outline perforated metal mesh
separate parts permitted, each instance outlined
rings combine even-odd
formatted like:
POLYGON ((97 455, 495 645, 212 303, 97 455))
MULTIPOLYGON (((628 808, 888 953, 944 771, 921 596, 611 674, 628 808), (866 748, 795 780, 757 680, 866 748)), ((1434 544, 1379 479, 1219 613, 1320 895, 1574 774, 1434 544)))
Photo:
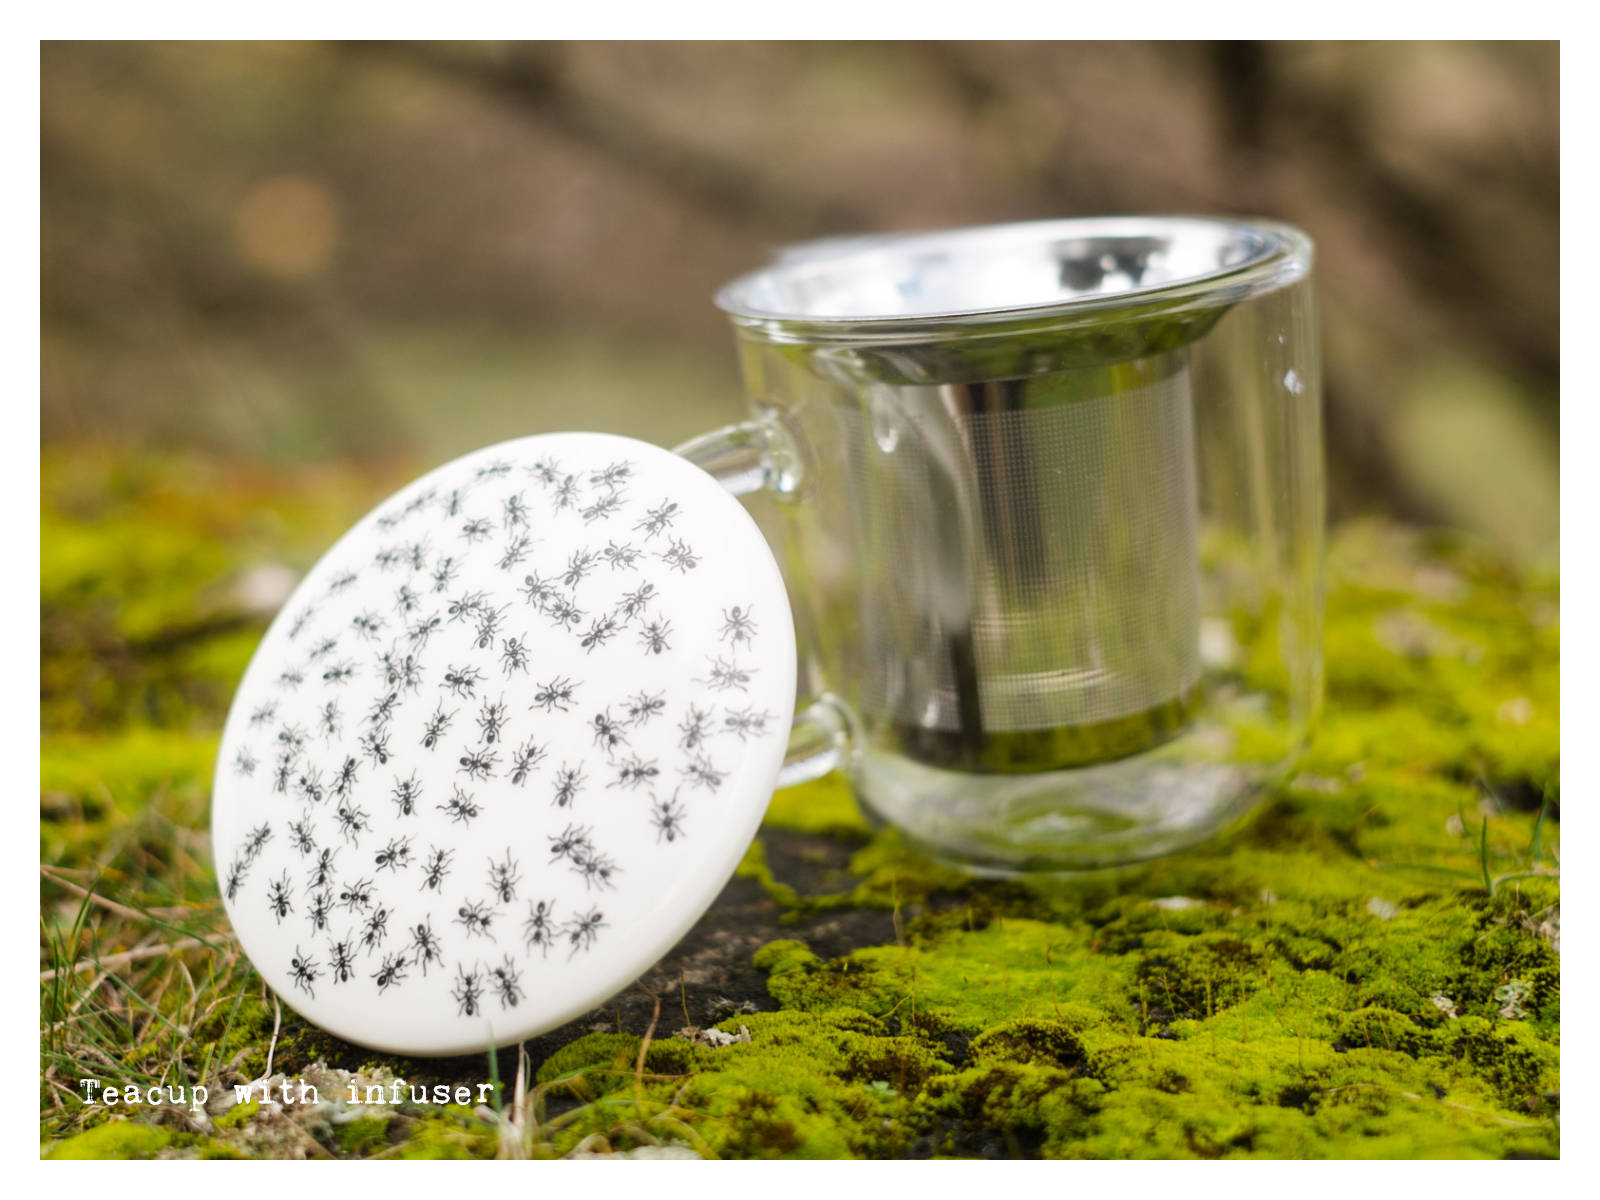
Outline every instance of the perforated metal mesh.
POLYGON ((1187 367, 1177 359, 1139 373, 1102 369, 982 385, 866 389, 857 408, 839 408, 839 431, 862 576, 860 615, 866 655, 861 703, 871 713, 931 730, 1027 731, 1093 724, 1144 712, 1189 692, 1199 677, 1194 436, 1187 367))

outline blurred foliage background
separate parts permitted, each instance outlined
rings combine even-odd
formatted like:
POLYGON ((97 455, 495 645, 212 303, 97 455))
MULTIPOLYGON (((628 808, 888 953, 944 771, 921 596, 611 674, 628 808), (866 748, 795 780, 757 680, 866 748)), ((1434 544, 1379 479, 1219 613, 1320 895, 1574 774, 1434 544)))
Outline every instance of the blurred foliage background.
POLYGON ((42 50, 42 427, 46 460, 111 450, 277 469, 304 462, 373 468, 387 482, 485 442, 559 427, 613 430, 668 444, 741 412, 730 334, 709 299, 715 287, 791 240, 844 232, 938 227, 1074 214, 1184 211, 1265 214, 1304 226, 1319 243, 1333 517, 1375 512, 1468 529, 1523 560, 1552 561, 1558 548, 1558 46, 1554 44, 993 43, 831 44, 46 44, 42 50))

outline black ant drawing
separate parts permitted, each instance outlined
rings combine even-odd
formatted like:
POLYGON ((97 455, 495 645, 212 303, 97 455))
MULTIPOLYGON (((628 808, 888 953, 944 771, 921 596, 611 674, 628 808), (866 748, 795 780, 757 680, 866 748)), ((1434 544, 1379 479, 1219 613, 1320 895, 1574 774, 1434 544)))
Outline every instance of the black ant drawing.
POLYGON ((424 865, 423 872, 423 880, 419 890, 442 890, 442 884, 450 869, 449 862, 455 851, 433 847, 424 865))
POLYGON ((486 701, 482 707, 476 719, 480 730, 480 741, 489 744, 494 744, 501 739, 506 718, 506 707, 503 694, 498 702, 491 703, 486 701))
POLYGON ((502 523, 507 532, 519 527, 527 528, 529 521, 528 509, 521 493, 517 493, 508 497, 503 501, 502 512, 502 523))
POLYGON ((647 510, 645 517, 633 526, 634 529, 643 531, 647 540, 667 530, 671 525, 677 514, 679 506, 676 502, 664 499, 660 505, 653 509, 647 510))
POLYGON ((337 848, 326 847, 320 850, 308 877, 308 888, 315 891, 327 887, 331 882, 337 848))
POLYGON ((758 631, 752 618, 753 606, 735 606, 730 609, 723 609, 724 624, 720 636, 721 640, 730 640, 735 648, 741 641, 749 645, 758 631))
POLYGON ((388 545, 380 548, 375 554, 373 561, 381 571, 387 572, 401 565, 404 561, 404 549, 397 545, 388 545))
POLYGON ((445 713, 440 702, 435 712, 427 721, 421 743, 424 748, 431 750, 435 748, 454 716, 455 712, 445 713))
POLYGON ((622 616, 624 622, 630 621, 642 612, 646 604, 656 596, 655 586, 647 581, 631 592, 624 593, 617 606, 617 610, 622 616))
POLYGON ((685 751, 694 751, 704 744, 710 732, 711 711, 698 709, 691 701, 684 719, 678 726, 681 735, 677 745, 685 751))
POLYGON ((644 760, 635 754, 622 763, 618 765, 618 778, 606 787, 620 787, 626 790, 632 790, 642 783, 648 782, 658 776, 660 772, 655 760, 644 760))
POLYGON ((254 709, 249 718, 249 725, 258 726, 268 723, 275 717, 277 709, 277 702, 268 702, 254 709))
POLYGON ((286 870, 280 878, 269 883, 268 898, 268 906, 278 924, 292 911, 291 895, 292 890, 286 870))
POLYGON ((372 733, 363 735, 358 739, 358 743, 364 754, 372 760, 374 766, 387 764, 389 757, 389 747, 387 735, 375 729, 372 733))
POLYGON ((540 612, 544 612, 548 604, 557 594, 553 582, 535 572, 525 576, 522 590, 527 602, 540 612))
POLYGON ((331 580, 328 589, 328 594, 333 595, 346 590, 357 582, 359 573, 352 571, 345 571, 331 580))
POLYGON ((582 914, 562 929, 570 944, 569 960, 581 949, 590 949, 596 940, 598 930, 607 927, 607 923, 603 920, 603 913, 597 908, 592 908, 589 912, 582 914))
POLYGON ((285 723, 280 729, 277 735, 277 741, 290 753, 297 756, 304 746, 307 739, 305 731, 298 726, 285 723))
POLYGON ((554 709, 563 712, 569 711, 569 707, 574 701, 576 686, 569 677, 556 677, 547 683, 540 685, 535 693, 533 706, 541 707, 548 713, 554 709))
POLYGON ((616 633, 617 625, 614 617, 608 614, 596 618, 581 640, 582 648, 587 652, 591 652, 595 648, 602 645, 616 633))
POLYGON ((480 973, 476 970, 468 974, 458 963, 458 980, 450 995, 458 1001, 458 1016, 475 1016, 479 1012, 482 987, 480 973))
POLYGON ((344 940, 329 943, 330 965, 330 972, 335 983, 346 983, 354 977, 354 956, 349 933, 344 940))
POLYGON ((678 539, 672 539, 667 550, 658 555, 659 559, 667 564, 669 568, 676 570, 682 575, 698 566, 700 558, 688 544, 678 539))
POLYGON ((554 794, 552 803, 560 807, 570 807, 581 789, 583 781, 583 768, 581 763, 577 768, 568 768, 564 763, 562 769, 557 773, 554 794))
POLYGON ((515 899, 516 887, 521 879, 519 868, 508 848, 504 864, 489 860, 488 878, 491 891, 494 895, 497 903, 510 903, 515 899))
POLYGON ((272 831, 270 825, 265 823, 253 828, 247 833, 243 853, 246 861, 251 862, 256 858, 270 841, 272 837, 272 831))
POLYGON ((375 701, 372 709, 364 719, 377 730, 384 729, 393 716, 400 699, 398 692, 391 691, 375 701))
MULTIPOLYGON (((322 681, 334 686, 343 686, 353 679, 357 672, 357 665, 351 660, 344 660, 327 668, 322 674, 322 681)), ((301 682, 297 676, 295 683, 301 682)))
POLYGON ((497 563, 500 570, 507 571, 513 569, 524 561, 531 546, 531 539, 526 536, 517 536, 509 541, 497 563))
POLYGON ((715 793, 727 773, 716 768, 707 755, 701 754, 691 760, 688 766, 682 769, 682 773, 692 786, 705 788, 715 793))
POLYGON ((569 825, 559 835, 547 837, 551 844, 551 864, 564 857, 574 860, 585 857, 592 849, 590 838, 592 827, 569 825))
POLYGON ((658 831, 657 838, 658 844, 663 838, 670 843, 684 835, 682 821, 684 814, 683 805, 676 799, 676 791, 671 799, 664 801, 656 799, 652 807, 652 822, 658 831))
POLYGON ((396 590, 394 607, 396 612, 403 616, 412 613, 417 607, 420 597, 408 584, 403 584, 396 590))
POLYGON ((623 498, 615 492, 611 492, 597 498, 588 506, 581 510, 581 514, 586 524, 599 519, 607 519, 620 509, 623 498))
POLYGON ((342 729, 342 719, 337 699, 330 699, 322 707, 319 713, 319 727, 325 741, 331 741, 338 737, 342 729))
POLYGON ((446 612, 448 620, 452 623, 476 617, 483 609, 487 595, 486 591, 478 590, 464 593, 448 603, 446 612))
POLYGON ((391 839, 375 856, 375 866, 378 871, 387 870, 396 871, 409 865, 411 850, 411 837, 391 839))
POLYGON ((642 728, 653 718, 661 714, 665 708, 665 693, 659 693, 653 696, 643 691, 627 700, 628 723, 642 728))
POLYGON ((289 822, 288 828, 290 833, 292 847, 303 856, 312 853, 316 850, 316 845, 312 830, 312 819, 309 809, 298 822, 289 822))
POLYGON ((301 609, 291 623, 288 635, 291 640, 296 639, 308 624, 315 614, 317 605, 308 605, 301 609))
POLYGON ((530 955, 535 946, 540 948, 542 958, 547 952, 559 930, 553 920, 555 900, 530 902, 529 915, 523 924, 524 938, 527 949, 530 955))
POLYGON ((571 554, 566 568, 561 577, 561 581, 564 586, 575 589, 588 573, 594 564, 597 556, 592 551, 578 550, 571 554))
POLYGON ((464 792, 458 785, 449 801, 436 807, 440 810, 448 813, 452 821, 467 824, 480 813, 480 809, 470 794, 464 792))
POLYGON ((547 487, 556 483, 560 475, 561 466, 558 460, 548 457, 537 461, 528 468, 528 474, 547 487))
POLYGON ((742 668, 732 659, 725 660, 718 656, 712 659, 708 678, 704 681, 712 690, 723 691, 734 689, 745 692, 754 673, 754 668, 742 668))
POLYGON ((575 475, 567 475, 556 488, 552 498, 553 507, 557 511, 575 507, 577 496, 577 480, 575 475))
POLYGON ((414 816, 417 801, 421 795, 421 785, 414 770, 407 779, 400 779, 397 775, 390 797, 396 805, 401 816, 414 816))
POLYGON ((623 723, 611 717, 609 706, 601 713, 597 713, 592 719, 591 726, 594 732, 593 744, 603 747, 609 756, 616 748, 628 744, 626 736, 623 732, 623 723))
POLYGON ((393 955, 385 955, 379 970, 371 976, 376 980, 380 994, 391 986, 396 986, 405 978, 404 969, 406 962, 404 953, 393 955))
POLYGON ((491 941, 495 940, 489 928, 495 915, 486 902, 466 902, 458 910, 458 915, 452 923, 461 924, 465 929, 468 937, 477 936, 487 937, 491 941))
POLYGON ((346 757, 332 786, 332 791, 335 796, 341 799, 347 798, 351 793, 356 782, 358 765, 355 757, 346 757))
POLYGON ((320 805, 323 796, 322 783, 322 771, 318 771, 314 766, 307 766, 306 770, 302 771, 294 783, 294 788, 305 798, 315 805, 320 805))
POLYGON ((748 706, 743 709, 729 709, 724 712, 723 730, 736 735, 742 742, 753 736, 759 737, 768 734, 767 723, 772 719, 772 714, 766 710, 755 711, 753 706, 748 706))
POLYGON ((503 640, 500 660, 503 672, 508 679, 518 671, 526 673, 528 668, 529 656, 527 640, 525 634, 522 638, 512 637, 503 640))
POLYGON ((224 889, 227 900, 231 902, 235 900, 245 881, 250 860, 242 857, 233 860, 230 864, 227 872, 224 889))
POLYGON ((671 631, 671 620, 662 617, 658 612, 655 620, 644 625, 639 634, 640 640, 647 654, 659 655, 672 647, 667 639, 671 631))
POLYGON ((475 699, 475 688, 482 680, 483 676, 477 667, 469 665, 464 667, 448 666, 444 674, 442 686, 459 698, 475 699))
POLYGON ((389 687, 414 691, 421 685, 421 666, 414 655, 402 655, 397 645, 391 644, 390 649, 379 657, 380 668, 389 687))
POLYGON ((286 794, 293 775, 294 757, 291 752, 283 752, 276 761, 273 779, 273 792, 280 794, 286 794))
POLYGON ((337 639, 329 637, 322 640, 310 651, 309 658, 314 662, 325 658, 336 650, 338 645, 337 639))
POLYGON ((429 962, 437 962, 441 967, 444 961, 438 936, 431 930, 431 919, 418 924, 411 931, 412 940, 411 947, 415 954, 415 961, 426 978, 429 962))
POLYGON ((513 464, 503 459, 498 459, 476 469, 475 479, 480 482, 487 479, 503 478, 511 472, 513 464))
POLYGON ((616 489, 632 475, 633 464, 627 460, 618 460, 591 474, 589 481, 592 486, 616 489))
POLYGON ((573 869, 583 876, 586 890, 591 887, 598 887, 602 889, 613 888, 612 875, 619 870, 613 860, 606 856, 591 853, 579 860, 574 860, 573 869))
POLYGON ((546 749, 536 744, 531 738, 516 750, 513 760, 510 781, 513 785, 520 786, 524 784, 529 774, 546 756, 546 749))
POLYGON ((477 751, 468 749, 459 758, 459 773, 464 773, 471 779, 479 781, 487 780, 492 774, 492 770, 498 760, 498 755, 489 751, 477 751))
POLYGON ((307 915, 313 933, 327 931, 332 908, 332 897, 330 892, 324 890, 313 893, 307 915))
POLYGON ((360 941, 369 955, 382 944, 387 935, 387 923, 392 911, 380 905, 367 918, 360 941))
POLYGON ((426 646, 428 640, 440 627, 443 619, 435 613, 422 619, 412 625, 407 632, 408 639, 413 650, 420 653, 426 646))
POLYGON ((507 1007, 516 1007, 520 998, 527 994, 518 982, 519 976, 511 957, 508 953, 504 958, 501 966, 491 968, 490 973, 493 978, 493 985, 503 1010, 507 1007))
POLYGON ((429 488, 419 493, 406 503, 401 514, 402 519, 410 517, 421 511, 436 498, 437 489, 429 488))
POLYGON ((502 624, 505 608, 491 609, 486 607, 479 612, 475 627, 474 642, 477 649, 484 650, 491 648, 502 624))
POLYGON ((305 953, 296 945, 291 961, 291 973, 295 986, 305 991, 314 999, 315 995, 312 985, 320 975, 317 962, 305 953))
POLYGON ((442 593, 452 583, 459 572, 459 565, 453 556, 442 556, 431 575, 433 583, 432 592, 436 594, 442 593))
POLYGON ((255 757, 249 752, 248 748, 241 747, 234 759, 233 768, 236 775, 247 777, 253 776, 258 763, 255 757))
POLYGON ((463 498, 463 489, 457 488, 452 490, 443 497, 440 502, 446 517, 455 517, 460 515, 463 498))
POLYGON ((427 556, 430 546, 426 538, 407 545, 405 552, 406 561, 412 570, 418 572, 425 570, 427 556))
POLYGON ((351 625, 356 630, 358 637, 365 641, 376 641, 381 631, 385 628, 386 622, 380 617, 368 609, 352 618, 351 625))
POLYGON ((586 612, 576 607, 568 598, 559 595, 548 606, 546 614, 558 628, 571 628, 580 624, 586 612))
MULTIPOLYGON (((278 686, 287 690, 296 690, 304 681, 304 675, 302 671, 292 668, 285 668, 278 676, 278 686)), ((323 679, 328 680, 329 676, 325 671, 323 679)))
POLYGON ((473 518, 465 521, 461 526, 460 534, 470 545, 486 539, 490 536, 492 529, 490 522, 483 518, 473 518))
POLYGON ((364 911, 370 906, 373 883, 371 879, 363 877, 345 884, 339 895, 339 900, 349 912, 364 911))
POLYGON ((336 818, 342 835, 351 841, 353 845, 359 844, 359 834, 370 829, 367 811, 353 805, 348 801, 343 801, 336 810, 336 818))

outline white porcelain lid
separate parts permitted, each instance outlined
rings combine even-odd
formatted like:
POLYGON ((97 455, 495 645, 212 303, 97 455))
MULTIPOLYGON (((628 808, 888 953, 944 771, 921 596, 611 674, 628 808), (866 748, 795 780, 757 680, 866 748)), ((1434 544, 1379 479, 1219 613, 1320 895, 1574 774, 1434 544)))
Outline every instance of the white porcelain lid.
POLYGON ((309 1020, 344 1039, 387 1052, 443 1056, 509 1045, 583 1014, 646 972, 699 918, 731 875, 757 829, 776 781, 793 715, 796 647, 784 582, 762 534, 739 502, 696 466, 650 443, 598 433, 559 433, 502 443, 459 458, 406 487, 363 518, 310 572, 265 635, 235 697, 219 751, 212 812, 213 846, 226 908, 246 954, 279 996, 309 1020))

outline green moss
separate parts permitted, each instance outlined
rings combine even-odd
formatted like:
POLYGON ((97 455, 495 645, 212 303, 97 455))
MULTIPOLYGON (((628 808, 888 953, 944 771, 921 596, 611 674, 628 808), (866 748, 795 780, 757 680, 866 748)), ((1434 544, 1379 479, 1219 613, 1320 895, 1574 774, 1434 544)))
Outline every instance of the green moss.
POLYGON ((398 1147, 396 1157, 404 1159, 484 1159, 493 1157, 498 1147, 498 1137, 479 1120, 451 1113, 429 1113, 411 1125, 398 1147))
POLYGON ((763 824, 768 827, 851 840, 862 840, 870 836, 873 828, 861 813, 850 787, 842 775, 833 774, 816 781, 775 792, 771 800, 763 824))
MULTIPOLYGON (((1486 1157, 1559 1155, 1559 635, 1559 582, 1521 574, 1471 542, 1372 523, 1345 527, 1329 553, 1325 717, 1299 771, 1239 830, 1167 860, 1069 879, 979 883, 916 855, 892 830, 872 829, 840 776, 777 793, 739 874, 759 883, 800 939, 771 940, 753 955, 779 1011, 737 1015, 721 1027, 751 1040, 718 1047, 663 1036, 651 1041, 640 1073, 638 1031, 581 1036, 539 1064, 533 1154, 562 1155, 590 1136, 615 1150, 669 1141, 715 1156, 1486 1157), (849 872, 790 880, 769 846, 833 839, 849 872), (891 928, 894 935, 831 958, 815 951, 849 929, 891 928)), ((128 906, 191 905, 183 932, 210 936, 218 903, 202 834, 217 728, 264 622, 229 611, 226 590, 239 572, 266 561, 302 566, 388 485, 344 477, 223 477, 213 470, 85 456, 45 463, 41 613, 41 860, 99 872, 98 893, 128 906)), ((278 1013, 245 962, 203 952, 145 964, 86 998, 89 974, 41 987, 46 1063, 66 1082, 83 1062, 114 1058, 131 1079, 263 1072, 278 1013)), ((216 1119, 221 1141, 90 1113, 48 1086, 42 1154, 67 1157, 200 1156, 272 1152, 252 1140, 254 1101, 216 1119)), ((341 1156, 492 1157, 502 1146, 496 1125, 455 1107, 358 1118, 315 1134, 341 1156)), ((45 879, 42 968, 138 945, 157 925, 101 911, 74 933, 79 896, 45 879)), ((366 1060, 284 1010, 273 1065, 293 1075, 315 1061, 366 1060)), ((1243 682, 1270 682, 1271 619, 1239 621, 1243 682)), ((414 1077, 431 1067, 378 1057, 373 1072, 414 1077)))
POLYGON ((221 1130, 229 1130, 243 1127, 260 1109, 260 1099, 251 1099, 236 1105, 214 1119, 214 1126, 221 1130))
POLYGON ((334 1143, 342 1155, 349 1157, 359 1157, 367 1155, 388 1145, 389 1118, 362 1116, 332 1126, 334 1143))
POLYGON ((49 1149, 43 1156, 54 1159, 145 1159, 155 1157, 158 1152, 173 1145, 176 1136, 169 1130, 122 1119, 113 1119, 58 1143, 49 1149))

